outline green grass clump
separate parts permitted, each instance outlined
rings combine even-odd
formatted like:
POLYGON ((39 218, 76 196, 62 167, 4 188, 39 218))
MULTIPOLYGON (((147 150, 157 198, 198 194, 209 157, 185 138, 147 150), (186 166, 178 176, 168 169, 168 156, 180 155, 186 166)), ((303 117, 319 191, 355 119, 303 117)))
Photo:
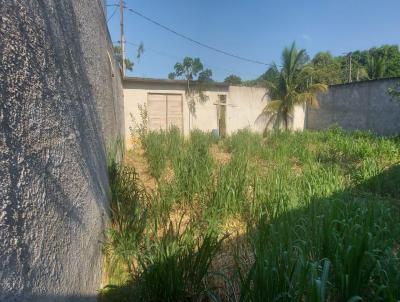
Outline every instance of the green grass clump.
POLYGON ((211 262, 213 258, 220 248, 223 238, 219 239, 214 233, 201 234, 197 236, 189 229, 187 229, 181 233, 176 229, 171 224, 162 239, 155 238, 151 243, 146 255, 140 259, 141 267, 141 272, 137 277, 137 296, 140 301, 179 301, 200 300, 208 295, 210 290, 206 285, 205 281, 211 262))
POLYGON ((226 165, 218 168, 214 183, 208 187, 208 193, 206 196, 206 201, 210 212, 212 210, 219 214, 219 219, 222 223, 225 218, 228 219, 232 214, 233 216, 240 215, 246 215, 246 209, 248 205, 249 194, 248 190, 251 172, 250 174, 248 170, 248 160, 243 156, 236 156, 226 165))
POLYGON ((106 240, 104 246, 104 251, 107 257, 111 278, 115 276, 112 272, 116 269, 121 268, 121 265, 126 267, 128 275, 132 274, 134 270, 134 262, 140 250, 146 226, 147 218, 147 204, 148 196, 144 189, 140 187, 137 175, 133 168, 125 166, 110 159, 109 170, 109 177, 111 196, 111 224, 106 233, 106 240))
POLYGON ((130 281, 121 286, 115 286, 111 285, 102 290, 101 297, 103 301, 145 301, 202 301, 213 296, 212 289, 207 285, 206 280, 212 260, 221 247, 224 237, 219 239, 214 233, 208 233, 204 235, 195 236, 190 230, 186 230, 181 234, 170 225, 165 235, 161 238, 154 237, 147 245, 145 252, 140 255, 138 259, 139 263, 138 271, 130 281))
POLYGON ((180 156, 180 157, 173 161, 173 166, 175 177, 174 187, 177 193, 179 199, 191 203, 196 196, 208 190, 212 182, 213 161, 209 153, 209 148, 211 141, 211 136, 207 134, 204 134, 198 131, 191 132, 190 138, 180 156))
POLYGON ((399 240, 390 234, 400 234, 400 226, 398 222, 399 211, 394 206, 375 198, 359 198, 350 193, 342 193, 323 200, 315 200, 307 206, 291 211, 287 211, 274 219, 270 219, 266 216, 261 219, 258 225, 250 234, 255 260, 247 275, 242 278, 242 300, 247 301, 259 301, 274 300, 277 296, 282 301, 343 301, 356 300, 360 297, 367 301, 391 301, 400 294, 397 284, 400 282, 400 261, 396 245, 399 240))
POLYGON ((156 132, 152 131, 142 138, 142 144, 145 151, 145 155, 147 159, 149 164, 150 174, 159 182, 162 175, 165 170, 168 160, 174 160, 179 157, 183 146, 183 138, 178 128, 172 126, 168 131, 164 131, 156 132))
POLYGON ((167 160, 167 155, 166 136, 165 132, 157 133, 159 132, 149 132, 143 140, 143 146, 145 151, 145 155, 148 160, 150 174, 158 181, 159 181, 164 170, 166 166, 167 160))
POLYGON ((243 129, 245 130, 240 130, 232 136, 228 136, 224 141, 224 145, 227 151, 231 153, 240 154, 244 154, 248 157, 253 157, 259 155, 263 149, 263 145, 261 141, 261 134, 254 133, 247 129, 243 129))

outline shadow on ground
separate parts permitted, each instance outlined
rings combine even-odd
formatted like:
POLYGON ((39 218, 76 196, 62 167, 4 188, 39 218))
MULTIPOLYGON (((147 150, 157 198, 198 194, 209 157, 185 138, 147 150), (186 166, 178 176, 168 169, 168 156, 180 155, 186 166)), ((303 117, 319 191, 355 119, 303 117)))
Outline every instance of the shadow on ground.
MULTIPOLYGON (((323 300, 347 300, 352 297, 359 296, 367 300, 375 293, 375 285, 381 286, 381 297, 387 301, 391 297, 395 299, 400 299, 400 291, 397 287, 400 281, 400 262, 384 263, 392 256, 387 256, 383 250, 393 251, 396 245, 400 245, 399 227, 395 229, 384 229, 384 226, 399 226, 400 212, 400 165, 396 165, 369 179, 355 186, 323 198, 314 198, 302 207, 285 211, 264 223, 260 222, 255 231, 248 233, 249 237, 255 239, 255 249, 276 264, 283 262, 283 254, 278 249, 290 251, 294 247, 303 249, 306 262, 324 263, 328 260, 331 266, 332 280, 338 288, 331 288, 332 291, 341 291, 347 294, 334 293, 334 298, 326 296, 323 300), (370 275, 377 260, 381 262, 382 268, 385 272, 385 281, 380 280, 380 276, 370 275), (274 240, 274 236, 281 241, 278 245, 274 240), (386 281, 384 290, 382 284, 373 284, 386 281), (271 233, 271 225, 277 228, 271 233), (347 281, 340 279, 346 274, 347 281), (335 275, 335 270, 343 273, 335 275), (276 248, 277 253, 270 252, 276 248), (377 254, 371 256, 373 252, 377 254)), ((279 287, 284 283, 274 282, 281 277, 294 278, 295 266, 299 263, 290 260, 287 264, 279 264, 281 271, 272 274, 268 271, 263 271, 264 263, 257 275, 247 276, 252 285, 246 301, 257 301, 257 294, 267 298, 269 292, 285 290, 279 287), (268 286, 274 283, 274 288, 268 286)), ((135 282, 124 286, 111 286, 100 296, 100 301, 133 301, 135 282)), ((303 288, 305 295, 311 294, 313 289, 311 285, 310 288, 303 288)), ((243 243, 246 238, 238 237, 235 241, 243 243)), ((290 255, 296 258, 300 255, 296 252, 290 255)), ((224 297, 230 296, 230 301, 235 301, 232 294, 224 297)), ((317 269, 317 274, 322 271, 317 269)), ((315 276, 316 280, 321 276, 315 276)))

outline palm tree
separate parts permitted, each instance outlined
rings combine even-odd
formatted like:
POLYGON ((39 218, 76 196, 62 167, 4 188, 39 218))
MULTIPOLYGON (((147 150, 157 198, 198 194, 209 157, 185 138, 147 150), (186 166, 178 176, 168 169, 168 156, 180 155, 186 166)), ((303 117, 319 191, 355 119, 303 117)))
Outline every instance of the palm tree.
POLYGON ((289 118, 292 116, 295 105, 301 105, 306 104, 318 109, 319 105, 316 95, 320 92, 327 92, 328 86, 324 84, 306 84, 302 81, 301 72, 304 70, 307 59, 307 55, 304 49, 300 50, 297 50, 294 41, 292 47, 283 49, 282 58, 282 67, 279 72, 279 75, 276 81, 267 83, 271 97, 271 101, 264 107, 262 114, 271 118, 275 118, 279 126, 281 118, 283 120, 285 129, 287 130, 289 125, 289 118))
POLYGON ((381 56, 368 54, 367 59, 367 65, 366 67, 369 79, 379 79, 384 77, 384 75, 386 68, 386 55, 381 56))

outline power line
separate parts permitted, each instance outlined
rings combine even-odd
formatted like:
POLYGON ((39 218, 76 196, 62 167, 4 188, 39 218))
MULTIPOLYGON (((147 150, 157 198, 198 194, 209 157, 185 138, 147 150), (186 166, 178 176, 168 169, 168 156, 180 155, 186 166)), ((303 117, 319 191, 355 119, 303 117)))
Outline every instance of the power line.
POLYGON ((196 40, 188 36, 178 32, 173 29, 158 22, 129 7, 125 6, 126 9, 132 13, 164 29, 165 30, 170 32, 182 38, 200 46, 227 56, 228 56, 244 61, 256 64, 267 66, 271 66, 271 64, 252 59, 237 55, 233 53, 228 52, 209 45, 196 40))
MULTIPOLYGON (((179 61, 180 60, 183 58, 175 55, 162 51, 146 47, 145 49, 162 56, 174 59, 179 61)), ((222 71, 227 72, 233 74, 238 74, 238 73, 229 69, 224 68, 212 65, 206 64, 204 64, 204 67, 222 71)), ((138 47, 141 45, 139 44, 128 41, 125 41, 126 44, 132 45, 136 47, 138 47)), ((251 75, 246 73, 247 76, 256 78, 260 75, 251 75)), ((243 75, 245 73, 239 73, 243 75)))
POLYGON ((118 8, 119 7, 115 7, 114 10, 108 19, 107 22, 108 23, 112 18, 115 14, 118 8))

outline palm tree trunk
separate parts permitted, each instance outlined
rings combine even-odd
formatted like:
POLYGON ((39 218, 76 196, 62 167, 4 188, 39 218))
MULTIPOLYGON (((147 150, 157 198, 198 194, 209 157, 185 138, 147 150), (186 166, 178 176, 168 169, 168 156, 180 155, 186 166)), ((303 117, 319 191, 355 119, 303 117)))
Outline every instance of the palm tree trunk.
POLYGON ((284 115, 285 130, 287 131, 288 129, 288 114, 285 110, 284 115))

